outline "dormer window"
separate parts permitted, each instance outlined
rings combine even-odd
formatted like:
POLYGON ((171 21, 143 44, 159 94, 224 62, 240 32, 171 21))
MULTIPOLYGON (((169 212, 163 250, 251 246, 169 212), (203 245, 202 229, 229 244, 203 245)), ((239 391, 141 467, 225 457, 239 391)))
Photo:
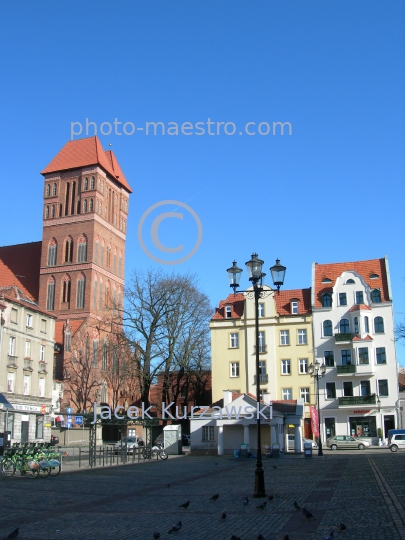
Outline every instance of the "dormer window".
POLYGON ((331 307, 332 305, 332 295, 329 293, 324 293, 322 296, 322 307, 331 307))
POLYGON ((352 279, 348 279, 346 282, 346 284, 355 284, 355 281, 352 279))
POLYGON ((323 285, 325 283, 332 283, 331 279, 327 278, 324 278, 322 281, 323 285))
POLYGON ((228 305, 225 308, 225 318, 230 319, 228 318, 232 318, 232 306, 228 305))
POLYGON ((291 314, 298 314, 298 301, 294 301, 296 300, 292 301, 291 302, 291 314))
POLYGON ((374 273, 370 275, 370 279, 378 279, 379 277, 379 275, 375 273, 374 273))
POLYGON ((371 293, 371 301, 374 303, 381 303, 381 291, 378 289, 374 289, 371 293))

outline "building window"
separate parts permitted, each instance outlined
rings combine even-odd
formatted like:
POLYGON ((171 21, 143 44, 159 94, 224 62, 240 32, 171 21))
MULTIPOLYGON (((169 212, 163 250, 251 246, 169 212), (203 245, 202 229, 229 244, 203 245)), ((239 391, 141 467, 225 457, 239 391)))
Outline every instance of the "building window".
POLYGON ((384 333, 384 325, 383 318, 381 317, 375 317, 374 322, 374 333, 384 333))
POLYGON ((68 237, 65 242, 65 262, 72 262, 73 260, 73 239, 70 237, 68 237))
POLYGON ((355 281, 354 280, 350 278, 350 280, 349 278, 346 282, 346 284, 355 284, 355 281))
POLYGON ((259 352, 262 353, 266 352, 265 333, 264 331, 260 331, 258 334, 259 342, 259 352))
POLYGON ((291 304, 291 314, 298 314, 298 301, 292 301, 291 304))
POLYGON ((9 353, 8 351, 9 356, 15 357, 16 355, 16 338, 12 336, 10 336, 9 339, 9 353))
MULTIPOLYGON (((118 266, 118 276, 121 277, 122 277, 122 256, 120 253, 119 257, 118 266)), ((260 313, 260 308, 259 311, 260 313)), ((260 304, 259 305, 260 307, 260 304)))
POLYGON ((62 285, 62 302, 65 303, 70 302, 71 284, 70 279, 67 275, 63 278, 62 285))
POLYGON ((58 184, 54 183, 52 189, 52 195, 55 196, 56 196, 57 192, 57 185, 58 184))
POLYGON ((357 334, 359 333, 359 328, 358 317, 354 317, 354 333, 357 334))
POLYGON ((367 396, 369 396, 371 393, 370 385, 370 381, 360 381, 360 395, 364 397, 367 396))
POLYGON ((94 203, 93 198, 90 198, 89 205, 89 212, 93 212, 94 208, 94 203))
POLYGON ((350 331, 349 319, 341 319, 340 323, 339 324, 339 332, 342 334, 351 332, 350 331))
POLYGON ((44 424, 44 416, 42 415, 36 415, 36 436, 35 434, 36 439, 43 439, 44 435, 44 430, 43 432, 44 424))
POLYGON ((103 241, 101 245, 100 262, 100 266, 104 267, 104 243, 103 241))
POLYGON ((41 333, 46 333, 46 321, 45 319, 41 319, 41 325, 40 329, 41 333))
POLYGON ((97 279, 94 279, 93 290, 93 309, 97 309, 97 279))
POLYGON ((368 347, 362 347, 358 349, 359 360, 359 364, 369 364, 369 358, 368 351, 368 347))
POLYGON ((342 306, 346 306, 347 304, 347 298, 346 293, 339 293, 339 305, 342 306))
POLYGON ((14 390, 15 372, 8 372, 7 379, 7 390, 9 393, 13 393, 14 391, 14 390))
POLYGON ((47 292, 47 303, 46 307, 47 311, 52 311, 54 310, 54 306, 55 286, 55 282, 53 278, 52 278, 48 281, 47 292))
POLYGON ((65 334, 65 351, 68 351, 68 353, 71 349, 71 333, 70 328, 67 328, 65 334))
POLYGON ((98 340, 93 340, 93 344, 92 365, 94 367, 98 367, 98 340))
POLYGON ((78 279, 77 284, 77 303, 76 307, 79 308, 84 308, 85 296, 85 278, 82 274, 78 279))
POLYGON ((322 296, 322 307, 331 307, 332 305, 332 297, 330 293, 324 293, 322 296))
POLYGON ((40 361, 43 362, 45 361, 45 347, 44 345, 40 345, 40 361))
POLYGON ((47 184, 46 187, 46 196, 50 196, 50 184, 47 184))
POLYGON ((107 370, 108 368, 108 346, 107 341, 108 340, 104 339, 103 346, 102 364, 102 368, 103 370, 107 370))
POLYGON ((107 268, 111 269, 111 247, 109 246, 107 246, 106 255, 106 264, 107 268))
POLYGON ((93 175, 91 178, 90 185, 90 189, 93 190, 94 190, 95 186, 95 178, 93 175))
POLYGON ((336 397, 336 386, 334 382, 327 382, 326 385, 326 399, 335 399, 336 397))
POLYGON ((332 321, 330 320, 325 320, 323 323, 323 333, 324 337, 331 336, 333 335, 332 321))
POLYGON ((282 375, 290 375, 291 373, 291 363, 289 359, 285 359, 287 360, 282 360, 282 375))
POLYGON ((238 333, 231 333, 230 336, 230 348, 238 348, 239 346, 239 344, 238 333))
POLYGON ((101 312, 103 305, 103 283, 101 279, 100 278, 99 291, 99 309, 101 312))
POLYGON ((384 379, 385 380, 378 380, 378 395, 384 397, 388 397, 389 393, 388 392, 388 380, 384 379))
POLYGON ((31 343, 30 341, 26 341, 25 350, 25 358, 30 359, 31 357, 31 343))
POLYGON ((57 253, 57 243, 55 239, 52 239, 48 247, 48 266, 54 266, 56 265, 57 253))
POLYGON ((78 262, 86 262, 87 260, 87 242, 86 238, 82 235, 79 240, 78 249, 78 262))
POLYGON ((307 333, 306 329, 302 329, 298 330, 298 344, 302 345, 303 344, 307 344, 307 333))
POLYGON ((26 326, 29 328, 32 328, 33 326, 33 315, 31 314, 27 314, 26 322, 26 326))
POLYGON ((307 374, 308 372, 308 359, 306 358, 301 358, 303 359, 299 359, 299 374, 307 374))
POLYGON ((263 317, 265 316, 264 303, 259 303, 258 306, 259 317, 263 317))
POLYGON ((356 291, 356 304, 362 304, 364 303, 363 292, 364 291, 356 291))
POLYGON ((301 388, 300 391, 300 398, 303 398, 305 403, 310 403, 310 389, 308 388, 301 388))
POLYGON ((89 347, 89 337, 87 334, 85 341, 85 347, 84 356, 85 354, 84 362, 87 367, 89 363, 89 352, 90 354, 89 347))
POLYGON ((343 384, 343 396, 346 397, 352 397, 353 395, 353 385, 352 381, 344 381, 343 384))
POLYGON ((47 205, 45 211, 45 218, 48 219, 49 217, 49 205, 47 205))
POLYGON ((264 361, 259 361, 259 375, 265 375, 266 373, 266 362, 264 361))
POLYGON ((30 393, 30 381, 31 377, 28 375, 24 375, 24 379, 23 394, 25 395, 29 395, 30 393))
POLYGON ((214 438, 214 426, 203 426, 202 429, 202 441, 208 442, 216 440, 214 438))
POLYGON ((116 274, 117 272, 117 256, 116 251, 114 251, 113 258, 113 273, 116 274))
POLYGON ((374 289, 371 293, 371 301, 374 303, 381 303, 381 291, 378 289, 374 289))
POLYGON ((282 399, 285 400, 292 400, 292 389, 290 388, 285 388, 283 389, 282 390, 282 399))
POLYGON ((239 377, 239 362, 232 362, 234 363, 230 363, 230 377, 239 377))
POLYGON ((341 351, 341 355, 342 365, 351 365, 351 350, 349 349, 347 350, 343 350, 341 351))
POLYGON ((376 363, 379 364, 386 364, 386 354, 385 347, 379 347, 377 348, 376 349, 376 363))
POLYGON ((232 307, 229 305, 228 304, 225 308, 225 318, 232 318, 232 307))
POLYGON ((16 308, 12 308, 11 311, 10 320, 11 322, 16 324, 18 321, 18 310, 16 308))
POLYGON ((51 217, 54 218, 55 216, 55 205, 53 204, 51 208, 51 217))
POLYGON ((280 345, 288 345, 290 344, 289 335, 289 330, 283 330, 281 331, 280 332, 280 345))
POLYGON ((334 351, 324 351, 324 362, 325 366, 330 367, 334 367, 334 351))
POLYGON ((95 242, 94 257, 94 261, 97 265, 98 263, 98 255, 99 245, 99 241, 97 238, 95 242))
POLYGON ((86 177, 85 176, 83 188, 84 191, 88 190, 88 178, 86 177))
POLYGON ((364 318, 364 331, 367 333, 369 333, 369 319, 366 315, 364 318))

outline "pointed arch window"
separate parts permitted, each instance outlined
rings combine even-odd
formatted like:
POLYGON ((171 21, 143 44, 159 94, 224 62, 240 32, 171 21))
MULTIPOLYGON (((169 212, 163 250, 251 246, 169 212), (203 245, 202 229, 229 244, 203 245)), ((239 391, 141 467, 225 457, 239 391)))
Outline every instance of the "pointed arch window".
POLYGON ((51 217, 54 218, 55 216, 55 205, 53 204, 51 208, 51 217))
POLYGON ((46 187, 46 196, 49 197, 50 195, 50 184, 47 184, 46 187))
POLYGON ((103 284, 102 279, 100 279, 99 290, 99 310, 101 311, 103 307, 103 284))
POLYGON ((114 374, 118 373, 119 362, 118 357, 117 347, 115 346, 114 345, 113 352, 113 364, 112 369, 114 374))
POLYGON ((79 308, 84 308, 85 298, 85 277, 82 273, 78 278, 77 285, 77 302, 76 307, 79 308))
POLYGON ((119 255, 118 266, 118 276, 121 277, 122 277, 122 256, 121 251, 119 255))
POLYGON ((94 190, 95 186, 95 178, 96 177, 92 176, 90 182, 90 189, 93 190, 94 190))
POLYGON ((64 258, 65 262, 72 262, 73 260, 73 239, 70 235, 65 241, 65 249, 64 258))
POLYGON ((52 189, 52 195, 55 196, 56 196, 57 192, 57 185, 58 184, 54 183, 52 189))
POLYGON ((97 278, 94 279, 93 290, 93 309, 97 309, 97 278))
POLYGON ((69 326, 68 326, 65 331, 65 341, 64 350, 68 352, 71 350, 71 331, 69 326))
POLYGON ((101 403, 106 403, 107 401, 107 385, 105 380, 103 380, 101 388, 101 403))
POLYGON ((88 261, 87 260, 87 239, 84 234, 80 236, 78 247, 78 261, 79 263, 88 261))
POLYGON ((104 241, 103 239, 101 245, 100 262, 100 266, 104 267, 104 241))
POLYGON ((55 280, 52 276, 48 279, 47 290, 47 300, 46 307, 47 311, 53 311, 54 309, 55 286, 55 280))
POLYGON ((98 368, 98 340, 93 340, 92 359, 92 367, 98 368))
POLYGON ((117 256, 116 249, 114 249, 113 262, 113 273, 116 274, 117 272, 117 256))
POLYGON ((50 212, 49 205, 47 205, 45 211, 45 218, 48 219, 49 217, 50 212))
POLYGON ((83 189, 84 191, 88 190, 88 179, 86 176, 84 180, 83 189))
POLYGON ((85 356, 84 361, 85 359, 85 365, 87 366, 89 362, 89 337, 90 336, 86 335, 85 344, 85 356))
POLYGON ((83 213, 86 213, 87 211, 87 199, 84 199, 83 204, 83 213))
POLYGON ((111 267, 111 245, 107 246, 107 247, 106 266, 109 270, 111 267))
POLYGON ((102 363, 102 368, 103 370, 107 370, 108 368, 108 343, 106 337, 103 342, 103 346, 102 363))
POLYGON ((89 202, 89 212, 93 212, 94 206, 94 202, 92 197, 89 202))
POLYGON ((62 284, 62 302, 65 303, 70 302, 71 286, 71 281, 69 276, 64 276, 62 284))
POLYGON ((54 266, 56 265, 57 257, 57 242, 55 238, 52 238, 48 246, 48 266, 54 266))

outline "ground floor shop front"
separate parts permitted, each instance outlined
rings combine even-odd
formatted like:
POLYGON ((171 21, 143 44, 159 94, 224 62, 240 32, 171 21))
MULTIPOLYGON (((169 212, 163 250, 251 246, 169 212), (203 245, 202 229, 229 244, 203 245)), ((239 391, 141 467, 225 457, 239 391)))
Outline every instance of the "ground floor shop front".
POLYGON ((372 444, 378 445, 380 439, 385 440, 388 436, 388 430, 396 428, 396 413, 395 408, 388 408, 380 411, 369 409, 349 409, 345 410, 339 409, 321 410, 321 431, 324 441, 333 436, 338 435, 350 435, 356 437, 367 439, 372 444))
POLYGON ((50 417, 47 413, 48 405, 34 405, 10 402, 13 407, 1 413, 0 432, 8 432, 8 439, 11 444, 15 442, 24 443, 38 441, 50 441, 51 433, 51 428, 50 417))

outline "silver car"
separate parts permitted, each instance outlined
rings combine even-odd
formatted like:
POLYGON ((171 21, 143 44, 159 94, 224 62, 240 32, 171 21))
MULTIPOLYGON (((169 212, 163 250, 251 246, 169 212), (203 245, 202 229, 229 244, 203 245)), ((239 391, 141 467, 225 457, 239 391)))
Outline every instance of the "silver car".
POLYGON ((344 435, 333 436, 327 439, 326 444, 331 450, 343 449, 355 449, 364 450, 365 448, 370 446, 370 443, 352 436, 344 435))
POLYGON ((128 454, 133 453, 134 448, 138 448, 139 446, 143 446, 143 441, 140 437, 136 436, 126 436, 128 437, 124 437, 114 445, 114 451, 116 454, 121 452, 122 451, 126 452, 125 451, 125 447, 127 448, 127 452, 128 454))

